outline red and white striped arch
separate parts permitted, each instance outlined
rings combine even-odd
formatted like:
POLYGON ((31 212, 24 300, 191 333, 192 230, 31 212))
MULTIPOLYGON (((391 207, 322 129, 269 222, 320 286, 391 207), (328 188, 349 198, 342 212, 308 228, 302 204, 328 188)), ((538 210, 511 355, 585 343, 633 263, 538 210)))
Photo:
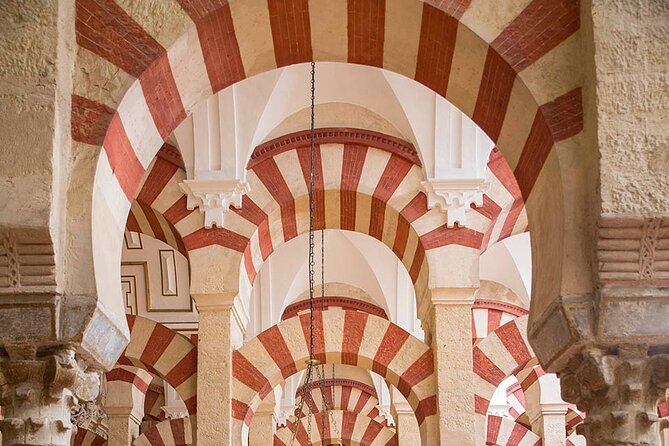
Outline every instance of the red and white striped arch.
MULTIPOLYGON (((313 413, 320 413, 324 407, 334 410, 348 411, 364 415, 379 422, 384 421, 377 407, 379 403, 375 390, 372 386, 350 379, 326 379, 322 388, 321 381, 316 381, 311 391, 307 394, 301 416, 306 416, 309 410, 313 413), (324 399, 327 405, 322 404, 324 399)), ((302 387, 297 392, 297 398, 301 397, 302 387)))
POLYGON ((107 440, 93 432, 78 426, 76 434, 73 435, 71 441, 71 446, 102 446, 107 445, 107 440))
POLYGON ((473 360, 475 376, 475 412, 480 416, 486 415, 490 400, 496 389, 503 380, 523 368, 527 362, 535 357, 527 340, 527 316, 522 316, 501 326, 473 347, 473 360))
POLYGON ((472 306, 472 337, 474 345, 501 326, 520 316, 527 315, 529 312, 524 308, 504 302, 486 299, 477 299, 472 306))
POLYGON ((132 202, 126 225, 127 230, 147 235, 163 242, 175 249, 182 254, 187 257, 188 253, 179 233, 173 225, 167 221, 163 215, 159 213, 149 206, 138 202, 135 200, 132 202))
POLYGON ((526 412, 526 401, 524 392, 522 387, 519 383, 515 383, 507 388, 507 403, 510 407, 509 410, 509 414, 512 419, 516 420, 526 412))
MULTIPOLYGON (((120 238, 133 196, 142 176, 160 146, 197 102, 244 78, 282 66, 314 60, 343 61, 381 67, 410 77, 439 93, 470 116, 496 143, 513 167, 523 197, 529 198, 536 182, 543 190, 560 188, 559 164, 548 162, 554 145, 582 131, 581 76, 576 63, 578 54, 579 4, 577 0, 511 0, 502 10, 488 11, 498 6, 479 0, 457 2, 457 7, 435 7, 419 1, 352 0, 348 2, 329 2, 327 8, 313 0, 274 1, 166 0, 154 9, 118 5, 111 0, 77 0, 76 35, 80 48, 76 65, 77 73, 111 73, 107 76, 75 76, 71 133, 77 142, 103 146, 94 180, 93 215, 93 251, 122 245, 120 238), (119 234, 107 234, 114 224, 119 234)), ((117 275, 117 258, 94 257, 100 300, 112 303, 121 288, 111 286, 117 275)), ((553 204, 542 220, 560 222, 562 202, 553 204)), ((536 273, 556 275, 549 267, 536 273)), ((561 256, 548 257, 559 265, 561 256)))
POLYGON ((164 391, 162 387, 149 386, 147 390, 144 402, 144 415, 150 417, 155 420, 161 421, 166 418, 162 407, 166 405, 164 391))
POLYGON ((144 369, 159 376, 169 383, 177 392, 184 402, 190 415, 195 415, 197 410, 197 347, 187 338, 159 323, 139 316, 127 315, 127 319, 130 330, 130 342, 118 362, 123 365, 129 365, 144 369))
MULTIPOLYGON (((311 423, 311 436, 307 431, 307 417, 301 418, 297 427, 295 444, 305 446, 310 444, 317 445, 328 445, 333 443, 335 439, 343 440, 345 444, 372 446, 398 446, 396 431, 388 426, 360 413, 349 411, 334 410, 326 414, 325 431, 323 433, 323 413, 317 413, 312 416, 311 423)), ((286 426, 279 428, 274 437, 273 446, 287 446, 291 444, 292 434, 295 428, 295 422, 289 420, 286 426)))
MULTIPOLYGON (((430 444, 437 439, 436 388, 433 352, 427 345, 389 321, 363 312, 332 310, 318 311, 315 316, 315 357, 323 362, 347 364, 373 371, 383 377, 403 394, 413 409, 420 427, 423 444, 430 444)), ((309 315, 302 315, 281 322, 246 343, 233 353, 233 396, 232 400, 233 418, 236 435, 241 438, 242 424, 250 425, 255 408, 276 385, 306 367, 304 362, 309 356, 309 315)))
POLYGON ((133 446, 189 446, 193 444, 193 437, 190 417, 184 418, 165 420, 157 424, 141 435, 133 442, 133 446))
POLYGON ((507 446, 541 446, 542 442, 541 438, 523 425, 508 418, 495 416, 490 415, 488 419, 486 437, 486 445, 507 446))

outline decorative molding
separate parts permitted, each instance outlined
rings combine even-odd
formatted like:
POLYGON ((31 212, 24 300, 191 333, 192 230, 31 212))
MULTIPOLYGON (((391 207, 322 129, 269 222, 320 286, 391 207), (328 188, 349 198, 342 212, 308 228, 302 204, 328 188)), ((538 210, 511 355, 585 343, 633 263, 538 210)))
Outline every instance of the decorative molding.
MULTIPOLYGON (((321 385, 325 387, 349 387, 360 390, 362 392, 370 395, 373 397, 378 399, 377 393, 374 387, 352 379, 340 378, 334 378, 336 379, 329 378, 329 379, 313 381, 311 384, 311 392, 315 389, 320 389, 321 385)), ((303 384, 295 392, 299 398, 305 390, 303 384)))
POLYGON ((54 291, 56 284, 56 271, 54 250, 48 235, 29 230, 17 232, 10 230, 4 230, 0 229, 0 294, 4 291, 54 291))
MULTIPOLYGON (((332 307, 339 307, 345 310, 361 311, 389 320, 389 319, 384 309, 374 304, 353 298, 341 296, 326 296, 324 306, 326 310, 332 307)), ((308 311, 310 307, 310 300, 304 300, 290 305, 284 311, 280 320, 284 320, 295 316, 302 312, 308 311)), ((321 299, 319 296, 316 300, 317 311, 321 309, 321 299)))
POLYGON ((187 209, 192 210, 198 207, 201 213, 204 213, 205 219, 205 227, 210 228, 215 225, 220 228, 224 227, 224 221, 225 215, 230 209, 230 205, 240 209, 242 205, 242 197, 250 191, 250 186, 247 182, 236 179, 230 180, 185 180, 179 184, 180 188, 187 194, 187 209))
POLYGON ((650 218, 619 216, 603 216, 599 223, 599 237, 597 245, 597 252, 599 264, 599 277, 601 283, 632 284, 640 282, 656 285, 664 285, 669 284, 669 216, 659 216, 650 218))
POLYGON ((140 232, 133 231, 126 229, 124 233, 124 238, 126 249, 133 250, 139 250, 143 249, 143 246, 140 232))
POLYGON ((482 178, 480 179, 429 179, 420 183, 427 196, 427 202, 428 208, 432 209, 439 207, 447 216, 447 226, 451 228, 455 227, 456 222, 460 227, 467 227, 466 212, 473 206, 479 207, 483 205, 483 196, 488 190, 491 185, 482 178))
MULTIPOLYGON (((422 166, 418 153, 412 144, 399 138, 368 130, 351 128, 317 128, 314 133, 315 145, 328 144, 356 144, 368 147, 373 147, 393 153, 417 165, 422 166)), ((266 142, 257 146, 250 158, 246 169, 251 169, 263 161, 286 151, 310 146, 310 129, 281 136, 266 142)))
POLYGON ((185 169, 184 161, 178 148, 173 145, 166 142, 157 153, 157 157, 161 158, 182 169, 186 170, 185 169))
POLYGON ((90 401, 78 405, 74 410, 71 418, 73 423, 78 427, 94 433, 100 437, 107 439, 109 422, 106 412, 101 407, 101 401, 90 401))
POLYGON ((174 250, 159 250, 159 254, 161 277, 161 290, 163 296, 178 296, 177 268, 174 250))
POLYGON ((125 306, 126 314, 138 315, 137 294, 137 289, 136 280, 135 276, 127 275, 121 275, 121 282, 122 290, 125 296, 125 306))
POLYGON ((518 317, 529 314, 528 310, 521 307, 509 303, 486 299, 476 299, 472 305, 472 309, 486 309, 497 310, 511 314, 518 317))

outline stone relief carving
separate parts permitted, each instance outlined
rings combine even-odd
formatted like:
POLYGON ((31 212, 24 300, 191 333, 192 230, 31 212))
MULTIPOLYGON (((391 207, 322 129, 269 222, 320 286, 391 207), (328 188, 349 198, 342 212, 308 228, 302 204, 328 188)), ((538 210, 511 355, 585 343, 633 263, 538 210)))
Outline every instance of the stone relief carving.
POLYGON ((587 438, 588 444, 603 445, 618 445, 657 444, 655 424, 659 420, 656 409, 659 400, 664 397, 666 390, 669 386, 669 354, 663 354, 648 356, 646 346, 623 346, 614 354, 595 348, 584 349, 581 355, 570 362, 565 370, 560 375, 562 399, 575 403, 579 409, 587 413, 583 424, 577 426, 577 432, 587 438))
POLYGON ((100 373, 87 370, 83 361, 78 361, 73 350, 61 349, 37 356, 35 346, 6 346, 8 356, 0 358, 0 403, 5 409, 5 417, 0 423, 4 441, 10 444, 46 444, 62 446, 69 445, 70 433, 74 428, 71 419, 71 410, 81 401, 98 398, 100 384, 100 373))

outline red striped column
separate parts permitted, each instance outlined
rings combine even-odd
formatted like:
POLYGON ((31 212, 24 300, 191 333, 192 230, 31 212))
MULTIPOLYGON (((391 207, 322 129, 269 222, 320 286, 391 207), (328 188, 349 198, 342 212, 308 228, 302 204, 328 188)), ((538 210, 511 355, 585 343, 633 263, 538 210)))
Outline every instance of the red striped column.
POLYGON ((199 318, 198 341, 198 385, 197 389, 198 415, 197 444, 205 445, 229 446, 236 444, 232 437, 233 408, 232 403, 232 352, 242 345, 244 333, 248 320, 240 299, 234 293, 225 293, 199 294, 195 292, 191 294, 195 301, 199 318))
POLYGON ((440 446, 475 445, 475 418, 473 361, 471 347, 471 336, 472 330, 471 311, 477 288, 434 288, 429 291, 429 301, 421 309, 421 319, 425 328, 426 338, 434 351, 437 380, 437 397, 440 446))

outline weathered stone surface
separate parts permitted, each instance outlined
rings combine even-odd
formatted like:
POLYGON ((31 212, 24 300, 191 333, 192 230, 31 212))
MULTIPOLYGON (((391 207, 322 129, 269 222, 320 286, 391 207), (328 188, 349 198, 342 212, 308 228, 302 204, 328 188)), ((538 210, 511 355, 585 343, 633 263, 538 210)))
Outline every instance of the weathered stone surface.
POLYGON ((96 372, 88 372, 83 362, 76 359, 74 351, 66 349, 43 353, 39 353, 30 348, 5 346, 9 356, 0 358, 0 403, 5 409, 5 418, 0 421, 3 444, 14 445, 69 446, 73 427, 71 420, 71 411, 80 400, 97 398, 100 384, 100 374, 96 372))
POLYGON ((658 420, 656 408, 669 386, 669 355, 664 354, 652 356, 648 356, 648 348, 644 346, 626 346, 622 345, 615 354, 594 348, 585 349, 579 357, 573 359, 565 370, 559 374, 562 388, 562 397, 567 401, 576 403, 578 408, 586 412, 585 422, 576 431, 585 436, 589 445, 601 446, 642 445, 659 445, 659 439, 654 425, 658 420))

